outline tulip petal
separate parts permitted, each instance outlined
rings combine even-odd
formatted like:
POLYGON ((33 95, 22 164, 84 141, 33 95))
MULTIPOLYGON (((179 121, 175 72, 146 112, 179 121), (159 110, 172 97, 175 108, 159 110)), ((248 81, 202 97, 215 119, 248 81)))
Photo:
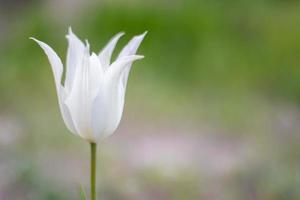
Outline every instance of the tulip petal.
POLYGON ((66 93, 64 89, 61 84, 61 80, 63 71, 63 65, 60 59, 51 47, 44 43, 34 38, 29 38, 31 39, 38 43, 39 45, 44 51, 47 56, 49 61, 51 65, 54 76, 57 93, 60 110, 62 114, 63 119, 67 127, 71 132, 75 134, 75 130, 73 122, 71 117, 69 111, 63 102, 66 96, 66 93))
POLYGON ((68 40, 68 47, 66 63, 66 77, 64 87, 65 85, 66 90, 71 91, 76 69, 76 66, 81 63, 84 51, 84 45, 81 41, 72 31, 71 27, 70 27, 68 32, 68 36, 67 34, 66 37, 68 40))
MULTIPOLYGON (((142 34, 134 37, 133 37, 128 43, 122 50, 119 55, 117 59, 119 59, 125 56, 128 56, 136 54, 136 52, 139 46, 147 33, 147 31, 142 34)), ((125 88, 126 88, 128 77, 131 67, 131 63, 127 64, 130 66, 126 67, 126 70, 122 78, 122 81, 125 88)))
POLYGON ((98 57, 95 53, 91 53, 93 54, 90 57, 90 66, 88 66, 92 69, 90 69, 91 73, 90 78, 91 83, 91 87, 94 87, 91 89, 92 95, 92 99, 95 99, 99 91, 100 86, 101 82, 103 79, 104 73, 102 68, 101 65, 100 61, 98 57))
POLYGON ((139 46, 147 33, 147 31, 143 33, 143 34, 135 36, 129 41, 127 45, 123 48, 118 57, 118 59, 125 56, 134 55, 136 52, 139 46))
POLYGON ((97 141, 113 133, 117 127, 121 119, 122 114, 123 110, 125 93, 125 89, 122 83, 121 77, 127 67, 130 66, 133 61, 138 60, 143 58, 143 56, 135 55, 125 56, 121 58, 116 61, 109 67, 105 73, 103 78, 103 82, 99 90, 98 94, 93 103, 92 108, 92 124, 94 135, 97 141))
POLYGON ((115 47, 118 41, 124 34, 123 32, 116 34, 108 43, 101 51, 99 54, 99 58, 103 68, 106 69, 109 67, 111 59, 112 54, 115 47))
POLYGON ((97 55, 92 53, 92 56, 89 56, 89 47, 87 44, 83 58, 82 64, 77 66, 73 86, 71 92, 67 98, 65 102, 69 109, 73 120, 75 125, 75 129, 80 136, 91 142, 95 142, 95 141, 91 126, 91 113, 92 103, 96 97, 98 93, 101 82, 101 77, 104 75, 101 71, 101 65, 97 55))
POLYGON ((113 79, 114 80, 118 79, 122 74, 126 68, 130 67, 134 61, 139 60, 145 57, 141 55, 128 55, 130 56, 125 56, 118 59, 114 62, 112 64, 109 68, 107 72, 106 71, 106 76, 107 76, 113 79))

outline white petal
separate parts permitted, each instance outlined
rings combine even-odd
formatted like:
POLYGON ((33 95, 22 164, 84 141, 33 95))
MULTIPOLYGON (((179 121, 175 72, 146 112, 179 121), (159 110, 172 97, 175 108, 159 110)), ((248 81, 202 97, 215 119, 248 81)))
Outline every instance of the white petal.
POLYGON ((64 104, 63 102, 66 96, 65 91, 61 84, 61 80, 63 71, 63 67, 62 63, 60 59, 51 47, 44 43, 34 38, 30 38, 32 39, 39 44, 39 46, 43 49, 47 56, 51 65, 54 76, 57 93, 59 105, 62 115, 64 121, 68 129, 75 134, 75 129, 69 112, 67 108, 64 104))
POLYGON ((71 28, 69 28, 69 31, 67 36, 66 37, 68 40, 69 45, 68 46, 67 56, 66 63, 66 77, 64 87, 69 91, 71 91, 77 65, 80 64, 81 64, 84 51, 84 45, 78 37, 73 33, 71 28))
POLYGON ((99 91, 100 85, 103 79, 104 73, 102 68, 101 65, 100 61, 98 57, 95 53, 92 53, 91 57, 90 55, 90 66, 88 67, 92 68, 89 70, 92 72, 90 77, 91 87, 94 87, 92 88, 91 89, 92 95, 92 99, 95 99, 99 91))
POLYGON ((100 87, 101 83, 101 78, 103 75, 101 69, 100 62, 96 54, 89 56, 89 48, 87 45, 84 55, 82 64, 77 66, 73 86, 71 92, 65 102, 69 109, 76 129, 79 135, 90 142, 95 142, 94 136, 92 130, 91 117, 91 113, 92 103, 96 97, 100 87))
POLYGON ((56 87, 56 88, 58 92, 61 85, 61 78, 63 71, 63 65, 60 59, 57 55, 52 48, 45 43, 34 38, 30 38, 33 40, 39 44, 39 45, 44 51, 47 56, 52 68, 54 76, 56 87))
MULTIPOLYGON (((148 32, 144 32, 143 34, 133 37, 124 48, 123 48, 118 57, 118 59, 122 58, 122 57, 136 54, 136 52, 139 46, 147 33, 148 32)), ((131 67, 131 62, 127 68, 126 66, 126 70, 122 78, 122 81, 125 88, 126 88, 128 77, 131 67)))
POLYGON ((122 72, 132 65, 133 61, 141 59, 145 57, 141 55, 128 55, 130 56, 125 56, 118 59, 113 63, 112 64, 107 71, 105 76, 109 76, 114 80, 118 79, 122 74, 122 72))
POLYGON ((116 61, 109 67, 107 71, 104 75, 104 79, 99 91, 98 95, 93 103, 92 112, 92 125, 94 134, 97 141, 113 133, 118 126, 121 119, 124 104, 125 90, 122 83, 121 76, 124 71, 129 64, 136 60, 144 58, 143 56, 133 55, 124 57, 116 61))
POLYGON ((93 134, 95 138, 96 142, 97 142, 102 138, 104 137, 106 127, 108 119, 108 117, 111 111, 110 110, 109 111, 110 107, 108 107, 108 99, 105 95, 104 84, 104 82, 103 82, 100 88, 99 92, 94 101, 92 105, 92 124, 93 134))
POLYGON ((143 34, 136 36, 134 36, 122 50, 119 55, 118 58, 118 59, 122 57, 136 54, 136 52, 139 46, 147 33, 148 32, 144 32, 143 34))
POLYGON ((114 49, 117 43, 121 36, 122 36, 125 34, 122 32, 114 36, 108 43, 101 51, 99 54, 99 58, 102 65, 105 70, 110 64, 111 57, 114 49))

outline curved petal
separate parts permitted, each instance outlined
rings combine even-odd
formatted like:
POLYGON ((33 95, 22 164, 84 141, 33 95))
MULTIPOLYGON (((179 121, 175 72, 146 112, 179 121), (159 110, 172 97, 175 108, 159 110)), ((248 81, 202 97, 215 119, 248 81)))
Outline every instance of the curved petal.
POLYGON ((65 91, 61 84, 61 80, 63 71, 63 67, 62 63, 60 59, 51 47, 44 43, 34 38, 30 38, 32 39, 39 44, 39 45, 44 51, 47 56, 49 61, 51 65, 54 76, 57 93, 60 110, 62 114, 63 119, 68 129, 75 134, 75 129, 69 112, 67 108, 64 104, 63 102, 66 96, 65 91))
POLYGON ((134 61, 143 58, 143 56, 135 55, 124 57, 116 61, 109 67, 107 71, 104 75, 102 84, 99 90, 98 94, 93 103, 92 108, 92 126, 95 137, 97 141, 103 138, 112 134, 116 129, 121 119, 122 114, 123 110, 125 93, 125 89, 122 83, 121 77, 127 67, 134 61))
MULTIPOLYGON (((139 46, 147 33, 147 31, 142 34, 134 37, 133 37, 128 43, 122 50, 119 55, 117 59, 119 59, 125 56, 128 56, 136 54, 136 52, 139 46)), ((127 64, 130 66, 126 67, 126 70, 122 78, 122 81, 125 88, 126 88, 128 77, 131 68, 131 64, 127 64)))
POLYGON ((81 41, 72 31, 71 27, 70 27, 68 32, 68 36, 67 34, 66 37, 68 40, 68 47, 66 63, 66 76, 65 83, 64 85, 67 91, 71 91, 77 65, 81 63, 83 57, 84 51, 84 45, 81 41))
POLYGON ((146 30, 143 34, 135 36, 129 41, 127 45, 123 48, 118 57, 118 59, 125 56, 134 55, 136 52, 139 46, 147 33, 147 32, 146 30))
POLYGON ((128 55, 130 56, 126 56, 122 57, 114 62, 109 68, 105 74, 105 76, 110 78, 112 83, 113 82, 116 81, 122 74, 126 68, 130 67, 134 61, 139 60, 145 57, 141 55, 128 55))
POLYGON ((80 136, 87 140, 91 142, 95 142, 94 136, 92 130, 91 117, 92 107, 92 103, 96 97, 100 87, 101 83, 101 78, 103 75, 101 71, 100 62, 96 53, 89 57, 89 46, 87 45, 84 55, 82 64, 77 66, 73 86, 71 92, 65 102, 69 109, 74 123, 75 124, 75 128, 80 136))
POLYGON ((109 67, 112 54, 115 47, 118 41, 124 34, 124 32, 121 32, 114 36, 108 43, 101 51, 99 54, 99 58, 103 68, 106 69, 108 67, 109 67))
POLYGON ((31 39, 38 43, 39 45, 44 51, 47 56, 52 68, 54 76, 56 88, 58 92, 61 85, 61 79, 63 71, 63 65, 60 59, 57 55, 52 48, 45 43, 34 38, 29 38, 31 39))

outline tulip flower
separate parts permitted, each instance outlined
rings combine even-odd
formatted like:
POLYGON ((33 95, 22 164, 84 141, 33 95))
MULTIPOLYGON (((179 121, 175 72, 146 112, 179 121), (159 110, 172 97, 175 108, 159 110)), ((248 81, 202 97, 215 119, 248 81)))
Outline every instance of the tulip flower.
POLYGON ((121 51, 115 61, 111 63, 111 57, 114 49, 119 39, 125 33, 117 33, 99 53, 90 53, 90 47, 87 40, 83 43, 70 29, 66 37, 68 41, 68 47, 65 71, 65 80, 62 85, 62 79, 64 68, 61 60, 52 48, 45 43, 33 38, 44 51, 48 58, 51 65, 54 77, 60 110, 64 121, 68 129, 73 133, 81 137, 91 144, 91 199, 96 199, 95 194, 95 178, 96 156, 96 144, 102 139, 114 133, 120 122, 122 115, 124 103, 126 87, 129 73, 133 62, 143 58, 143 56, 135 54, 146 33, 133 37, 125 47, 121 51))

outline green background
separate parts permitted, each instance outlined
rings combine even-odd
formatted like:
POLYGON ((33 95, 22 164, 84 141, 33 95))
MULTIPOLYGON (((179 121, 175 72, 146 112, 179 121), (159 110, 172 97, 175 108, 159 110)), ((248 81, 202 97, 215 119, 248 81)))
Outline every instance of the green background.
POLYGON ((114 55, 135 35, 149 31, 138 52, 146 57, 142 60, 134 63, 128 82, 125 108, 122 121, 116 133, 99 144, 98 161, 98 195, 100 199, 121 200, 129 199, 148 200, 186 200, 240 200, 279 200, 283 199, 300 200, 300 134, 300 11, 300 0, 210 0, 165 0, 141 1, 135 0, 91 1, 77 0, 11 1, 5 0, 0 3, 0 200, 80 199, 81 187, 88 192, 89 172, 89 144, 68 132, 60 116, 51 68, 43 51, 29 37, 35 37, 47 43, 65 60, 67 45, 65 37, 69 25, 81 39, 88 39, 94 52, 98 52, 114 34, 124 30, 127 34, 121 39, 114 55))

